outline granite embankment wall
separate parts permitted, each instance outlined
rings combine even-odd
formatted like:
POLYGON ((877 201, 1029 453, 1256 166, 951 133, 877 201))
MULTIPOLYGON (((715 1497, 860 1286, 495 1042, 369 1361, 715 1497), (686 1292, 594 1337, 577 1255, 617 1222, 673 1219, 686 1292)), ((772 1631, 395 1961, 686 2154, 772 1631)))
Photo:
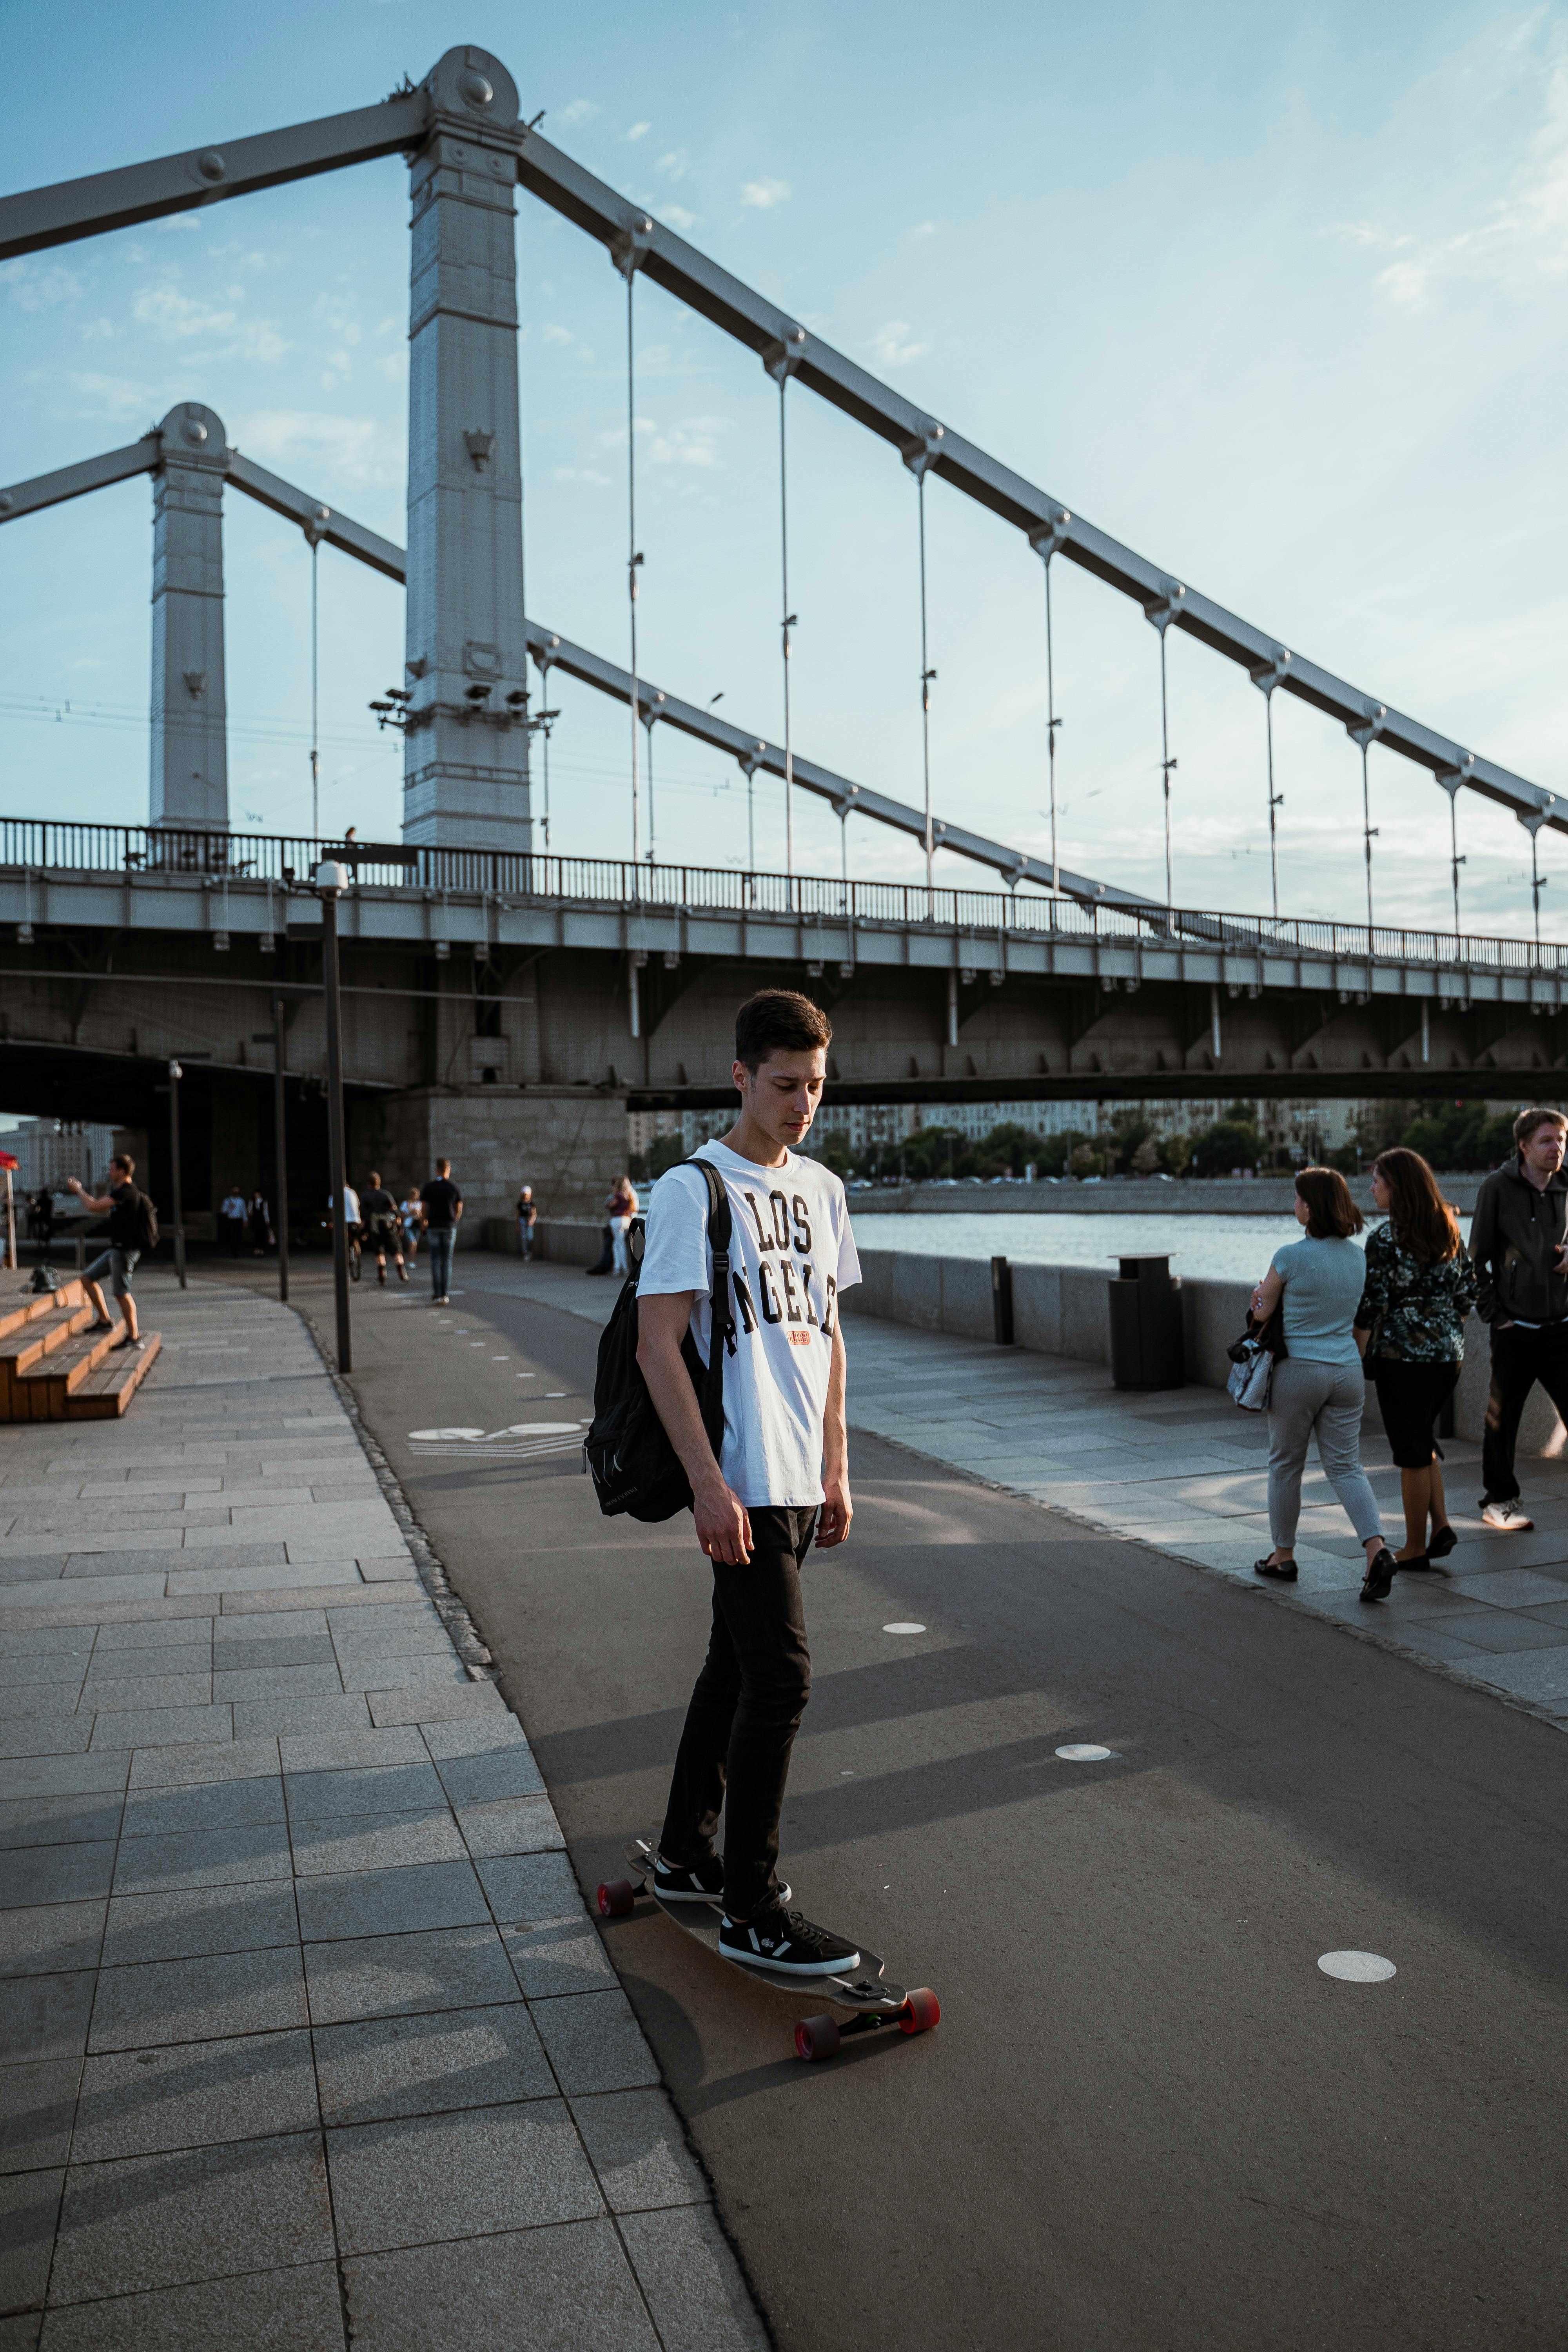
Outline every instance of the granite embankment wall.
MULTIPOLYGON (((845 1295, 845 1312, 989 1341, 993 1335, 991 1270, 988 1259, 933 1256, 883 1248, 863 1248, 861 1286, 845 1295)), ((1035 1351, 1110 1368, 1108 1274, 1080 1266, 1013 1263, 1014 1343, 1035 1351)), ((1186 1278, 1181 1282, 1187 1382, 1223 1389, 1231 1366, 1225 1349, 1244 1328, 1250 1286, 1234 1279, 1186 1278)), ((1489 1349, 1485 1328, 1473 1319, 1466 1326, 1467 1355, 1456 1400, 1455 1428, 1460 1438, 1480 1442, 1489 1386, 1489 1349)), ((588 1221, 541 1220, 536 1229, 536 1254, 550 1263, 589 1265, 600 1255, 600 1225, 588 1221)), ((1568 1432, 1539 1389, 1532 1395, 1521 1423, 1520 1454, 1557 1455, 1568 1448, 1568 1432)), ((519 1246, 512 1221, 485 1219, 484 1245, 516 1255, 519 1246)), ((1376 1415, 1375 1392, 1368 1383, 1368 1412, 1376 1415)), ((1272 1189, 1250 1184, 1249 1193, 1272 1189)), ((1161 1186, 1163 1197, 1178 1188, 1161 1186)))
MULTIPOLYGON (((851 1317, 867 1316, 984 1340, 993 1338, 991 1268, 988 1260, 932 1256, 878 1248, 861 1249, 862 1284, 844 1296, 845 1312, 851 1317)), ((1108 1274, 1077 1265, 1011 1265, 1015 1343, 1042 1353, 1110 1367, 1108 1274)), ((1231 1368, 1226 1349, 1245 1328, 1250 1286, 1237 1280, 1189 1278, 1181 1281, 1187 1382, 1223 1389, 1231 1368)), ((1489 1349, 1485 1328, 1473 1320, 1466 1326, 1467 1355, 1454 1407, 1457 1435, 1479 1443, 1482 1434, 1489 1384, 1489 1349)), ((1526 1408, 1519 1442, 1521 1455, 1558 1455, 1568 1443, 1562 1421, 1538 1389, 1526 1408)), ((1367 1412, 1377 1415, 1375 1391, 1368 1383, 1367 1412)))
MULTIPOLYGON (((1185 1180, 1117 1178, 1088 1182, 922 1183, 880 1188, 856 1194, 861 1211, 877 1213, 1016 1214, 1289 1215, 1294 1201, 1294 1181, 1288 1178, 1185 1180)), ((1464 1214, 1471 1212, 1481 1176, 1476 1173, 1439 1173, 1444 1197, 1464 1214)), ((1374 1214, 1367 1177, 1350 1180, 1352 1196, 1365 1214, 1374 1214)))

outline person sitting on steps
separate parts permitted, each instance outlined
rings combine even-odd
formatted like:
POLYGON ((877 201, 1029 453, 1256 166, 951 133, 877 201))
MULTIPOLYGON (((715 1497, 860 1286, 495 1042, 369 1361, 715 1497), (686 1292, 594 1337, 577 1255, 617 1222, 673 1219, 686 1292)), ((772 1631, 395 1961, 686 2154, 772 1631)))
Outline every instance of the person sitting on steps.
POLYGON ((722 1444, 716 1460, 681 1345, 689 1332, 705 1361, 714 1328, 708 1185, 694 1168, 678 1164, 659 1181, 648 1214, 638 1291, 638 1360, 658 1413, 691 1484, 698 1544, 712 1564, 712 1632, 680 1739, 653 1877, 664 1901, 723 1901, 719 1948, 731 1960, 807 1978, 857 1968, 858 1950, 795 1911, 776 1874, 781 1812, 794 1741, 809 1696, 810 1663, 800 1576, 808 1550, 843 1544, 853 1518, 847 1471, 846 1358, 837 1301, 860 1277, 843 1182, 817 1161, 796 1156, 821 1099, 831 1027, 807 997, 773 988, 754 995, 738 1010, 732 1078, 742 1098, 736 1125, 696 1154, 716 1168, 729 1192, 734 1354, 724 1361, 722 1444), (713 1843, 721 1807, 727 1833, 721 1860, 713 1843))

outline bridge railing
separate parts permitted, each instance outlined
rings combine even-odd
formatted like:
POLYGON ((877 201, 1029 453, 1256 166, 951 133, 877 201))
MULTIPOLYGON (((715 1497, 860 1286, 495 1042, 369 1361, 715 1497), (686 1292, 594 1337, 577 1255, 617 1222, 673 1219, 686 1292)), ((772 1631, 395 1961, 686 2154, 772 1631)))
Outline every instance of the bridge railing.
POLYGON ((1342 966, 1373 961, 1429 966, 1454 971, 1457 987, 1471 972, 1568 971, 1568 945, 1324 920, 1058 898, 1030 889, 990 892, 910 883, 742 872, 722 867, 633 865, 627 861, 396 844, 243 835, 0 817, 0 867, 39 874, 89 872, 273 882, 284 889, 301 888, 324 857, 345 863, 357 885, 434 896, 482 896, 668 911, 754 913, 811 924, 930 926, 974 935, 976 966, 984 965, 989 940, 1015 934, 1173 946, 1208 944, 1238 955, 1270 953, 1325 959, 1342 966))

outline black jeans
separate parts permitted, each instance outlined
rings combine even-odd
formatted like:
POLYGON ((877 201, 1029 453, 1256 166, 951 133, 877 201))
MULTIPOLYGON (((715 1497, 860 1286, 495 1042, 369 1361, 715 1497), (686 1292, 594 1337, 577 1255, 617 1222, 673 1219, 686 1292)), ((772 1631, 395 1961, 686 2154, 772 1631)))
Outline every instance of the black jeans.
POLYGON ((1531 1387, 1539 1382, 1563 1420, 1568 1423, 1568 1324, 1559 1323, 1531 1330, 1516 1326, 1491 1331, 1491 1376, 1483 1444, 1483 1480, 1486 1501, 1512 1501, 1521 1494, 1513 1460, 1521 1415, 1531 1387))
POLYGON ((813 1539, 819 1509, 769 1507, 749 1510, 754 1549, 746 1566, 715 1563, 712 1627, 707 1657, 695 1686, 679 1748, 660 1845, 668 1861, 686 1867, 711 1855, 721 1806, 725 1812, 724 1907, 731 1917, 746 1920, 768 1904, 775 1894, 780 1819, 794 1740, 809 1697, 810 1663, 799 1570, 813 1539))

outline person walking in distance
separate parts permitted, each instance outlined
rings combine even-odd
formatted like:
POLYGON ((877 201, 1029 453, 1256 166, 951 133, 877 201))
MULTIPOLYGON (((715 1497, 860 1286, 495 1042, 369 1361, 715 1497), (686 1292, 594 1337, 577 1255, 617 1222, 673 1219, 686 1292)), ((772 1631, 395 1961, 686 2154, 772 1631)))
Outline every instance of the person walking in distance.
POLYGON ((274 1238, 268 1205, 262 1192, 258 1189, 251 1196, 247 1212, 247 1228, 253 1256, 261 1257, 273 1245, 274 1238))
POLYGON ((639 1201, 629 1174, 622 1173, 616 1177, 606 1204, 612 1237, 612 1272, 625 1278, 631 1271, 626 1237, 632 1219, 638 1213, 639 1201))
POLYGON ((459 1188, 451 1181, 449 1159, 437 1159, 436 1178, 420 1190, 422 1221, 428 1238, 433 1306, 449 1304, 450 1281, 457 1227, 463 1215, 463 1199, 459 1188))
POLYGON ((112 1328, 100 1285, 107 1278, 122 1314, 123 1330, 119 1346, 142 1349, 136 1307, 131 1286, 148 1231, 150 1205, 133 1183, 134 1161, 131 1155, 118 1154, 110 1160, 108 1190, 103 1197, 89 1196, 75 1176, 66 1179, 67 1188, 75 1193, 90 1214, 109 1217, 108 1246, 86 1268, 82 1280, 97 1318, 92 1328, 112 1328))
POLYGON ((366 1220, 370 1244, 376 1254, 378 1285, 386 1286, 386 1252, 392 1250, 400 1283, 406 1284, 408 1277, 401 1247, 401 1224, 397 1204, 391 1192, 383 1188, 379 1173, 373 1171, 361 1204, 366 1220))
POLYGON ((1464 1352, 1463 1322, 1476 1302, 1476 1277, 1452 1206, 1444 1202, 1429 1163, 1414 1151, 1396 1147, 1379 1155, 1370 1173, 1373 1201, 1388 1221, 1371 1234, 1365 1251, 1365 1285, 1355 1319, 1355 1336, 1375 1391, 1394 1463, 1400 1470, 1406 1538, 1395 1559, 1399 1568, 1423 1571, 1449 1555, 1458 1540, 1448 1519, 1436 1441, 1436 1420, 1458 1385, 1464 1352))
POLYGON ((1365 1223, 1338 1171, 1308 1167, 1296 1174, 1295 1213, 1305 1237, 1279 1250, 1251 1301, 1254 1318, 1265 1323, 1283 1302, 1284 1357, 1274 1363, 1268 1409, 1268 1508, 1273 1550, 1255 1563, 1256 1574, 1283 1581, 1298 1580, 1294 1549, 1300 1508, 1300 1488, 1309 1440, 1316 1434, 1321 1465, 1365 1551, 1366 1570, 1359 1598, 1369 1603, 1388 1598, 1396 1567, 1384 1540, 1376 1502, 1360 1461, 1359 1438, 1364 1402, 1364 1374, 1352 1327, 1365 1285, 1365 1259, 1352 1238, 1365 1223))
POLYGON ((237 1257, 240 1255, 246 1234, 248 1211, 247 1200, 237 1183, 232 1187, 221 1204, 219 1213, 231 1257, 237 1257))
POLYGON ((534 1232, 538 1213, 530 1184, 524 1183, 521 1186, 516 1206, 516 1215, 521 1257, 525 1265, 531 1261, 534 1232))
POLYGON ((410 1269, 415 1265, 423 1217, 423 1208, 418 1192, 411 1185, 403 1202, 400 1213, 403 1226, 405 1256, 410 1269))
POLYGON ((1562 1417, 1568 1422, 1568 1184, 1563 1171, 1568 1120, 1559 1109, 1531 1106, 1514 1119, 1514 1155, 1482 1181, 1472 1216, 1469 1252, 1478 1276, 1477 1313, 1490 1327, 1491 1379, 1483 1440, 1481 1517, 1487 1526, 1503 1532, 1528 1532, 1534 1524, 1521 1507, 1514 1454, 1521 1413, 1532 1386, 1539 1382, 1562 1417))
POLYGON ((691 1484, 697 1542, 713 1566, 712 1632, 681 1735, 654 1875, 663 1900, 723 1901, 720 1947, 729 1958, 812 1978, 858 1965, 856 1948, 788 1907, 792 1890, 776 1876, 781 1812, 793 1745, 810 1692, 810 1661, 800 1576, 808 1550, 844 1543, 853 1519, 847 1465, 845 1348, 837 1307, 842 1292, 860 1278, 843 1182, 818 1162, 796 1156, 821 1099, 831 1027, 819 1007, 793 991, 763 990, 738 1009, 732 1077, 742 1100, 735 1126, 696 1155, 714 1165, 730 1195, 732 1297, 715 1324, 707 1182, 688 1164, 668 1171, 652 1196, 638 1289, 638 1360, 655 1406, 691 1484), (737 1327, 723 1373, 723 1439, 716 1460, 681 1346, 689 1334, 702 1359, 729 1316, 737 1327), (721 1807, 726 1827, 722 1859, 713 1843, 721 1807))

